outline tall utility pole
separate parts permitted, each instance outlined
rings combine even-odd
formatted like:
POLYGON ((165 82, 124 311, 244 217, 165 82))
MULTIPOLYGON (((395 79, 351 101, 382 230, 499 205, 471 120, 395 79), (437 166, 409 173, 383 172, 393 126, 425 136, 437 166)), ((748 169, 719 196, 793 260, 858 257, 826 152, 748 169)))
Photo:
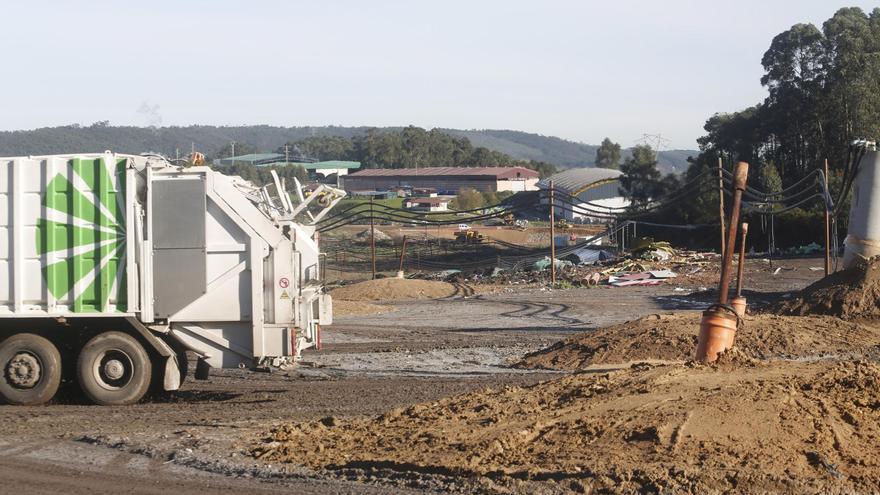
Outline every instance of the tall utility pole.
POLYGON ((662 134, 649 134, 645 133, 641 138, 636 140, 636 143, 645 144, 651 147, 654 153, 654 161, 659 160, 659 154, 662 149, 670 145, 671 141, 662 136, 662 134))
POLYGON ((556 283, 556 278, 555 261, 556 257, 555 242, 555 197, 553 180, 549 181, 549 193, 550 215, 550 242, 551 240, 550 257, 551 283, 555 285, 556 283))
POLYGON ((723 172, 723 161, 721 156, 719 155, 717 172, 718 176, 719 208, 720 228, 721 236, 721 244, 720 242, 721 255, 724 256, 726 244, 725 235, 726 235, 725 222, 724 199, 723 172))
POLYGON ((285 145, 284 147, 285 153, 285 165, 289 165, 289 145, 285 145))
POLYGON ((372 272, 372 279, 376 279, 376 264, 375 241, 374 219, 373 214, 373 196, 370 196, 370 238, 371 250, 372 272))
MULTIPOLYGON (((831 230, 830 213, 827 201, 825 201, 825 213, 824 217, 825 223, 825 268, 824 272, 826 277, 831 273, 831 230)), ((828 189, 829 173, 828 159, 824 159, 824 171, 826 190, 828 189)))
MULTIPOLYGON (((231 154, 230 158, 234 158, 236 156, 235 153, 235 146, 236 142, 235 141, 231 141, 231 154)), ((234 164, 234 160, 231 160, 231 165, 234 164)))

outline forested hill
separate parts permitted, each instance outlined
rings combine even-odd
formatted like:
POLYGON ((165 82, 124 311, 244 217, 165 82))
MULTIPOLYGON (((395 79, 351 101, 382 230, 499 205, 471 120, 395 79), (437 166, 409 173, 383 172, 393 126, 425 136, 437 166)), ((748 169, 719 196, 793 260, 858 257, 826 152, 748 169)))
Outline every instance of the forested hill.
MULTIPOLYGON (((467 137, 474 146, 480 146, 504 153, 518 159, 548 162, 564 168, 593 166, 598 146, 571 141, 556 137, 510 130, 472 130, 440 129, 445 132, 456 136, 467 137)), ((688 165, 687 158, 698 154, 698 150, 665 150, 658 153, 658 168, 665 173, 673 172, 680 173, 684 172, 688 165)), ((629 150, 625 150, 622 157, 623 160, 630 155, 629 150)))
MULTIPOLYGON (((309 127, 239 126, 199 126, 150 128, 112 125, 102 122, 87 126, 73 125, 32 130, 0 132, 0 156, 8 156, 89 152, 109 150, 127 153, 158 152, 171 156, 179 151, 181 155, 187 154, 192 146, 212 157, 234 141, 246 148, 258 151, 273 151, 287 143, 315 136, 337 136, 347 138, 365 134, 369 127, 347 127, 331 126, 309 127)), ((467 137, 474 147, 483 147, 504 153, 516 159, 546 162, 562 167, 592 166, 595 159, 597 146, 584 144, 549 136, 509 130, 469 130, 441 129, 446 133, 459 137, 467 137)), ((698 153, 694 150, 660 151, 658 167, 665 172, 683 172, 687 166, 687 157, 698 153)), ((396 127, 379 130, 400 130, 396 127)))

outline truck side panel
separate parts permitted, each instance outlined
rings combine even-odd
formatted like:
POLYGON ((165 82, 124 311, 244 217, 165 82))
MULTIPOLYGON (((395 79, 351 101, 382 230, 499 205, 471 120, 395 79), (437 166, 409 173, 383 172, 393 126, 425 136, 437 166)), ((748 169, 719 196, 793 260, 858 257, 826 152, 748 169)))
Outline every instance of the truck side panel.
POLYGON ((4 282, 0 284, 0 316, 39 316, 97 313, 117 316, 127 311, 127 284, 125 274, 126 233, 125 216, 125 159, 108 156, 92 157, 24 157, 0 160, 0 222, 0 273, 4 282))

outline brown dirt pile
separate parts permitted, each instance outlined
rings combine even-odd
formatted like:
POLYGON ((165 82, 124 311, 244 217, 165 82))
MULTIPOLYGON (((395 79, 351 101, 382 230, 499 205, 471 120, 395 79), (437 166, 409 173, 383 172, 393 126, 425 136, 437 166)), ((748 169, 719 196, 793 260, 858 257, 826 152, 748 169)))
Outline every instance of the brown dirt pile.
MULTIPOLYGON (((697 343, 701 313, 658 314, 576 335, 542 350, 529 354, 519 363, 517 367, 577 370, 593 365, 642 361, 685 361, 693 358, 697 343)), ((743 327, 738 333, 736 343, 739 350, 750 357, 759 358, 777 357, 790 358, 814 356, 880 354, 880 329, 827 316, 814 316, 796 317, 761 314, 747 317, 743 327)))
POLYGON ((767 311, 773 313, 795 315, 805 315, 816 314, 831 315, 846 319, 872 319, 880 317, 880 260, 875 259, 863 262, 853 268, 836 272, 812 284, 801 291, 797 298, 781 302, 767 311))
POLYGON ((340 287, 330 291, 334 300, 357 301, 402 300, 413 299, 430 299, 448 297, 456 294, 456 287, 451 284, 445 282, 410 279, 385 278, 366 281, 340 287))
POLYGON ((378 314, 390 312, 397 310, 394 306, 376 304, 358 301, 333 300, 333 312, 334 316, 348 316, 359 315, 378 314))
POLYGON ((526 388, 510 387, 499 390, 486 390, 392 411, 376 418, 344 420, 330 417, 315 422, 291 424, 276 429, 252 453, 260 459, 329 468, 372 467, 462 475, 482 475, 489 487, 518 486, 516 480, 552 480, 553 486, 564 491, 665 492, 711 493, 722 492, 876 492, 880 487, 880 366, 865 362, 776 362, 738 366, 741 356, 733 356, 720 366, 669 365, 653 366, 642 364, 610 373, 578 373, 526 388))

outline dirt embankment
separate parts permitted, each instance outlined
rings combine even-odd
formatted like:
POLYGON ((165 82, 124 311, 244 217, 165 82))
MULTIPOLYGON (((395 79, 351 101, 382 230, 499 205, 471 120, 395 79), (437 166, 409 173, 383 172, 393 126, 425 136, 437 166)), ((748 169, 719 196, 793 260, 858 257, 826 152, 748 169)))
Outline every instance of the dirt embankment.
MULTIPOLYGON (((696 348, 701 314, 696 312, 652 315, 640 319, 576 335, 542 350, 527 355, 517 366, 525 368, 539 368, 573 370, 582 369, 593 365, 626 363, 634 361, 684 361, 692 359, 696 348)), ((736 338, 736 346, 746 355, 757 358, 796 358, 800 357, 880 355, 880 329, 827 316, 791 317, 764 314, 747 317, 736 338)))
POLYGON ((433 299, 454 296, 458 290, 454 285, 444 282, 413 279, 381 278, 357 283, 340 287, 330 291, 334 300, 349 301, 388 301, 414 299, 433 299))
POLYGON ((880 260, 875 259, 862 262, 853 268, 836 272, 810 285, 801 291, 795 299, 784 301, 768 309, 768 312, 793 315, 810 315, 814 314, 831 315, 846 319, 871 319, 880 318, 880 260))
POLYGON ((480 476, 490 489, 514 480, 551 480, 564 490, 583 492, 602 489, 618 492, 669 491, 700 493, 735 490, 741 492, 872 492, 880 489, 880 452, 876 448, 880 432, 880 366, 865 362, 759 362, 735 353, 708 367, 685 364, 654 366, 643 364, 606 374, 579 373, 531 386, 481 391, 392 411, 375 418, 346 420, 329 417, 319 421, 286 425, 274 431, 252 452, 261 459, 320 467, 373 467, 480 476))

